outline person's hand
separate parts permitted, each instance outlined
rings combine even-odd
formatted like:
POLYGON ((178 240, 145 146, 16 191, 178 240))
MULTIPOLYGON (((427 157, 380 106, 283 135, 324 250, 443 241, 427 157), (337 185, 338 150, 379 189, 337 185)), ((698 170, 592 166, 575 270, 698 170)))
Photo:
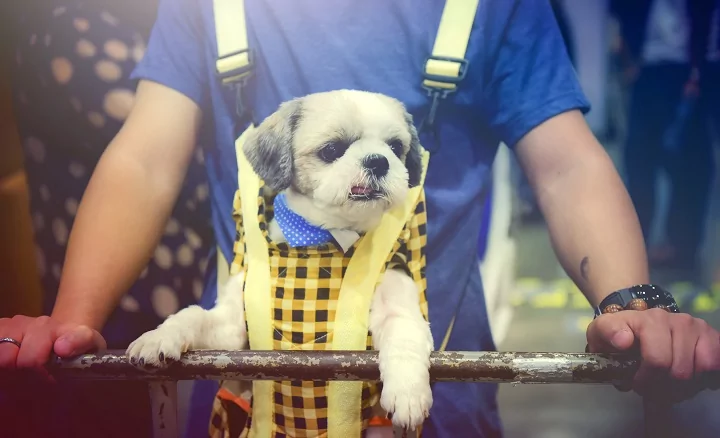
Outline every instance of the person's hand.
POLYGON ((704 380, 708 373, 720 371, 720 333, 703 320, 684 313, 669 313, 661 309, 650 309, 642 311, 628 310, 599 316, 589 326, 587 330, 588 350, 593 353, 624 353, 638 352, 640 357, 640 367, 634 378, 632 389, 642 395, 651 394, 678 401, 692 397, 707 386, 704 380))
POLYGON ((0 342, 0 373, 12 379, 12 373, 8 373, 9 370, 39 372, 43 375, 48 376, 43 371, 43 367, 48 361, 53 352, 60 357, 73 357, 81 354, 106 348, 106 342, 99 332, 86 326, 70 323, 61 323, 47 316, 42 316, 36 318, 19 315, 12 318, 6 318, 0 319, 0 339, 8 338, 17 342, 20 346, 12 342, 0 342))

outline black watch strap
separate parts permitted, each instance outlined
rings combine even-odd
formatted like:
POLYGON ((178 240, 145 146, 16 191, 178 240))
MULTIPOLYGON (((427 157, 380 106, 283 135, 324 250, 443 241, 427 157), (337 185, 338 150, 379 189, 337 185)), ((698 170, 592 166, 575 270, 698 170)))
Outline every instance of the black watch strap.
POLYGON ((666 290, 658 286, 650 284, 640 284, 624 289, 619 290, 608 295, 594 310, 596 317, 605 313, 613 313, 624 310, 642 310, 654 308, 662 308, 671 313, 680 313, 679 308, 673 296, 666 290))

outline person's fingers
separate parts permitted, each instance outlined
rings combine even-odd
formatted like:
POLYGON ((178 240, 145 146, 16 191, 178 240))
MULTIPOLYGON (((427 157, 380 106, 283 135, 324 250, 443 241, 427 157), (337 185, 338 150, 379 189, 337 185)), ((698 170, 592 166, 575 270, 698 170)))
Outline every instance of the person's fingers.
POLYGON ((30 324, 24 335, 23 343, 17 358, 17 368, 39 368, 46 364, 50 356, 52 345, 55 340, 55 328, 53 323, 49 317, 39 317, 30 324))
POLYGON ((57 332, 59 336, 55 342, 53 348, 55 353, 60 357, 67 358, 94 351, 102 350, 106 349, 106 343, 103 337, 96 331, 86 326, 66 326, 59 327, 57 332))
POLYGON ((720 371, 720 334, 703 320, 697 320, 701 333, 695 349, 695 372, 699 373, 720 371))
POLYGON ((640 367, 635 377, 635 389, 641 391, 653 382, 660 379, 668 374, 673 362, 672 336, 667 319, 669 313, 660 309, 651 309, 636 313, 630 322, 640 346, 641 362, 640 367))
POLYGON ((700 334, 695 322, 695 318, 688 314, 672 315, 671 327, 672 347, 672 363, 670 371, 670 375, 675 379, 683 381, 688 381, 693 378, 695 370, 695 349, 700 337, 700 334))
POLYGON ((601 315, 590 324, 587 331, 587 339, 589 351, 595 353, 602 353, 621 352, 629 350, 635 343, 635 336, 627 321, 628 318, 621 314, 622 313, 601 315))
POLYGON ((31 318, 23 316, 17 316, 12 318, 6 318, 0 319, 0 338, 10 338, 21 343, 21 348, 10 342, 0 343, 0 369, 15 369, 18 355, 22 346, 23 339, 25 331, 31 318))
POLYGON ((702 386, 714 390, 720 389, 720 334, 706 323, 701 323, 702 333, 697 343, 695 350, 695 372, 702 386))

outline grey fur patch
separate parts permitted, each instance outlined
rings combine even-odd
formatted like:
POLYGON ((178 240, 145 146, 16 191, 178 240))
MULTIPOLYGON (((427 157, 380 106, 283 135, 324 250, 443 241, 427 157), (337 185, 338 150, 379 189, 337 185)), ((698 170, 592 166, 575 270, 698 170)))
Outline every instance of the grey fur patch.
POLYGON ((420 142, 418 134, 414 124, 412 115, 406 112, 405 117, 411 136, 410 146, 406 157, 405 164, 408 171, 408 183, 410 188, 417 186, 420 182, 422 174, 422 157, 420 149, 420 142))
POLYGON ((243 147, 243 151, 254 170, 269 188, 277 192, 287 189, 292 183, 294 169, 293 140, 294 134, 302 114, 301 100, 293 100, 282 104, 278 110, 267 118, 260 124, 252 137, 247 140, 243 147))

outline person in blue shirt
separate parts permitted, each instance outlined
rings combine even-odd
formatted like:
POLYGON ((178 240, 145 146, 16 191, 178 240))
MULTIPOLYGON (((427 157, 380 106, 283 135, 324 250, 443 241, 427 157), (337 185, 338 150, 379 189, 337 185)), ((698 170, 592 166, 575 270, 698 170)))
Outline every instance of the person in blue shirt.
MULTIPOLYGON (((0 344, 0 366, 25 368, 43 363, 52 348, 61 357, 105 346, 97 331, 117 300, 142 270, 167 219, 198 137, 204 146, 216 240, 226 259, 231 258, 234 230, 231 209, 238 176, 233 141, 251 121, 259 122, 285 101, 311 93, 346 88, 380 92, 401 100, 418 121, 426 115, 430 102, 421 85, 425 59, 431 53, 444 1, 383 0, 318 2, 313 0, 245 1, 249 43, 255 57, 255 75, 244 91, 253 119, 237 117, 234 92, 223 87, 215 73, 216 47, 212 2, 196 0, 162 0, 146 54, 133 75, 139 80, 135 104, 126 122, 101 159, 81 203, 71 237, 58 298, 50 319, 21 318, 0 322, 0 337, 10 337, 22 345, 0 344)), ((559 261, 595 307, 614 291, 650 282, 641 228, 624 186, 606 152, 591 133, 582 115, 590 109, 575 75, 549 2, 538 0, 480 0, 467 52, 469 71, 459 90, 441 103, 434 133, 424 133, 420 140, 433 154, 425 183, 428 219, 427 271, 430 320, 437 348, 454 316, 455 320, 447 350, 493 350, 476 255, 484 189, 498 144, 502 141, 514 150, 531 183, 548 224, 559 261)), ((720 369, 720 334, 698 318, 655 309, 601 315, 588 328, 589 351, 624 351, 638 345, 644 361, 634 386, 639 392, 653 387, 656 375, 685 380, 699 372, 720 369)), ((423 431, 425 437, 502 436, 494 384, 441 383, 434 387, 434 405, 423 431)), ((215 295, 215 279, 210 274, 203 300, 210 307, 215 295)))

